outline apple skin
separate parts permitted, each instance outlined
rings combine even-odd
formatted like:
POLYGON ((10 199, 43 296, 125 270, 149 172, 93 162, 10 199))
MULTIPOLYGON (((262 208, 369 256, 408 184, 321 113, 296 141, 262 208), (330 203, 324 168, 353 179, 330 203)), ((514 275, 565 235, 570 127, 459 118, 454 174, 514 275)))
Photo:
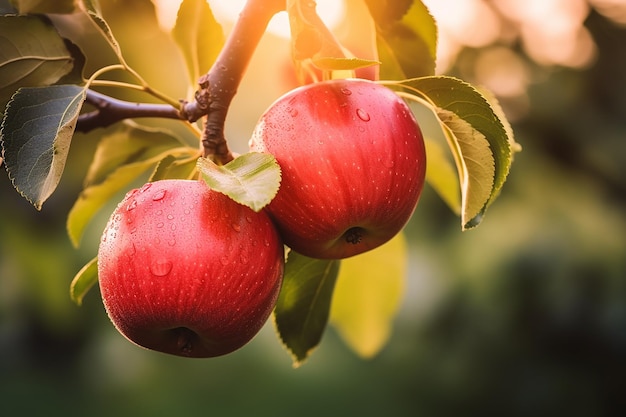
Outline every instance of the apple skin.
POLYGON ((282 169, 281 186, 276 196, 266 208, 277 226, 285 244, 295 251, 312 258, 339 259, 354 256, 384 244, 403 228, 414 212, 425 180, 426 158, 422 133, 409 107, 390 89, 368 80, 350 79, 325 81, 296 88, 275 101, 259 119, 249 142, 250 150, 273 154, 282 169))
POLYGON ((211 357, 227 354, 243 346, 260 330, 273 310, 281 285, 284 267, 284 250, 281 239, 268 216, 263 212, 258 213, 235 202, 225 195, 211 190, 202 181, 182 180, 160 180, 143 186, 128 193, 114 211, 102 236, 98 252, 98 269, 100 290, 106 311, 116 328, 131 341, 146 348, 174 355, 190 357, 211 357))

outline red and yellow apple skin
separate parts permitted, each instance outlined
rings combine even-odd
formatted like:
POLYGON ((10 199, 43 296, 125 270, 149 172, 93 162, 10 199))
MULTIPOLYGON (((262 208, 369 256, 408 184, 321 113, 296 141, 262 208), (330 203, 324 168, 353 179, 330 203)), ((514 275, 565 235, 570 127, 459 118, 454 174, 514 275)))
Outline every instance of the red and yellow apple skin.
POLYGON ((304 255, 315 258, 338 259, 354 256, 382 245, 398 233, 405 225, 415 210, 425 180, 426 158, 423 137, 417 122, 408 106, 398 95, 388 88, 367 80, 352 79, 320 82, 297 88, 281 97, 268 108, 258 121, 249 143, 251 151, 266 152, 275 156, 282 170, 282 180, 280 190, 267 209, 277 226, 286 245, 304 255))
POLYGON ((256 213, 222 194, 211 190, 202 182, 185 180, 163 180, 145 184, 142 188, 129 192, 113 213, 103 234, 98 253, 99 283, 105 309, 116 328, 132 342, 149 349, 186 357, 211 357, 227 354, 245 345, 261 329, 275 306, 283 275, 284 253, 281 240, 268 216, 263 212, 256 213))

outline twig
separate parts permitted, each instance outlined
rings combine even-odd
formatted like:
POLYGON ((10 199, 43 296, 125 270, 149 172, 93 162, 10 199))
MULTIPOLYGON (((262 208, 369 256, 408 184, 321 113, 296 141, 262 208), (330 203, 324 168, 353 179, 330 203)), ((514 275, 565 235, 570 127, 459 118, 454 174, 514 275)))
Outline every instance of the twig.
POLYGON ((116 99, 89 89, 86 96, 86 102, 94 106, 96 110, 80 115, 77 124, 76 131, 83 132, 87 132, 97 128, 109 126, 119 121, 129 118, 153 117, 175 119, 184 119, 180 111, 170 105, 162 104, 135 103, 116 99))

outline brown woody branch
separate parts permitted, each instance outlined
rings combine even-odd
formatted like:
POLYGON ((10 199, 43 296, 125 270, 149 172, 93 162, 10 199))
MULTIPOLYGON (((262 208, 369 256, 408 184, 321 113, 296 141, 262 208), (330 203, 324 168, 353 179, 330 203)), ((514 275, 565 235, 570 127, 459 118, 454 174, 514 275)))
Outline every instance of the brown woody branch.
POLYGON ((156 117, 185 120, 193 123, 206 115, 206 122, 202 137, 203 155, 222 165, 232 160, 233 156, 228 147, 224 133, 224 125, 228 109, 254 52, 272 17, 277 13, 285 9, 285 0, 248 0, 239 17, 223 48, 210 71, 198 80, 199 87, 193 102, 181 102, 181 108, 177 109, 169 105, 159 104, 131 103, 115 99, 93 91, 88 91, 86 101, 97 109, 92 112, 80 115, 76 130, 86 132, 99 127, 104 127, 126 118, 149 117, 156 117))

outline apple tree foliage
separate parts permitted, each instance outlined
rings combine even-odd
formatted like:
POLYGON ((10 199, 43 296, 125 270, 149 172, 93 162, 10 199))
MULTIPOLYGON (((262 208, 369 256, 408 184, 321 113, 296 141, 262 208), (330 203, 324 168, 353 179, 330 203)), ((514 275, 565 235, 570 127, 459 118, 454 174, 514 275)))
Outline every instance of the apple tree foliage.
MULTIPOLYGON (((503 186, 518 147, 503 112, 491 94, 457 78, 435 74, 438 26, 421 0, 363 0, 370 12, 378 61, 348 55, 317 15, 311 0, 249 0, 228 39, 205 0, 183 0, 171 35, 183 55, 192 96, 186 101, 164 95, 127 64, 122 49, 95 0, 70 0, 48 1, 14 0, 0 15, 0 90, 2 161, 16 190, 38 210, 59 185, 74 134, 110 125, 117 126, 101 136, 81 192, 67 216, 67 229, 71 242, 78 247, 85 229, 99 209, 147 172, 150 180, 203 177, 209 186, 258 211, 270 202, 280 186, 281 173, 277 162, 269 155, 249 153, 234 157, 222 137, 225 112, 268 20, 278 11, 286 10, 290 17, 293 64, 301 81, 320 74, 322 79, 351 77, 360 68, 379 64, 379 82, 394 90, 414 108, 426 109, 438 122, 432 131, 424 130, 428 161, 427 182, 459 217, 462 231, 477 226, 503 186), (72 14, 70 18, 92 26, 114 54, 118 62, 85 74, 85 59, 98 51, 80 49, 78 40, 62 35, 69 20, 50 17, 72 14), (131 119, 148 116, 176 119, 187 126, 191 140, 168 130, 142 126, 131 119), (99 86, 142 91, 160 104, 131 103, 98 93, 99 86), (126 72, 133 81, 121 82, 107 77, 113 71, 126 72), (219 96, 212 87, 226 92, 223 102, 216 106, 210 101, 219 96)), ((282 289, 273 317, 280 338, 298 366, 319 343, 329 321, 357 354, 370 358, 382 348, 389 335, 393 318, 401 301, 408 253, 403 234, 371 252, 343 260, 320 260, 289 252, 282 289)), ((71 285, 70 295, 77 304, 97 281, 97 259, 93 259, 78 272, 71 285)))

